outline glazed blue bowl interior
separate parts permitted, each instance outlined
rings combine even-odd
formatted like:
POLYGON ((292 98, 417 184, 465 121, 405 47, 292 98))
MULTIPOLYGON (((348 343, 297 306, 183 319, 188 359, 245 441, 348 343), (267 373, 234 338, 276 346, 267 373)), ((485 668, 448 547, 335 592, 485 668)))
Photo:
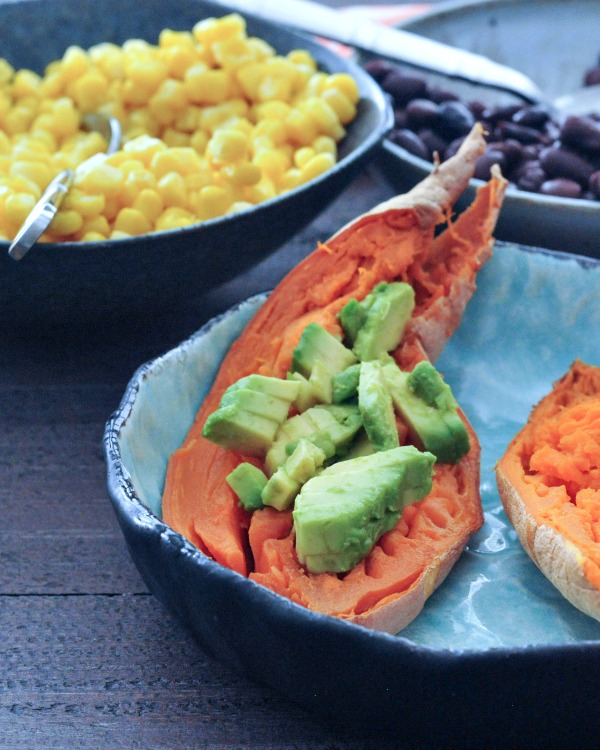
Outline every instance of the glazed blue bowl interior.
MULTIPOLYGON (((356 119, 347 126, 347 134, 339 146, 338 162, 331 170, 303 186, 236 215, 218 218, 193 226, 136 237, 97 242, 46 243, 33 248, 22 261, 16 262, 7 255, 8 242, 0 240, 0 302, 7 316, 15 311, 22 322, 54 319, 70 324, 84 316, 105 321, 118 316, 143 315, 150 309, 165 309, 180 305, 220 283, 230 279, 264 259, 318 215, 342 191, 372 157, 392 123, 390 105, 381 90, 358 65, 337 55, 315 40, 247 16, 247 33, 265 39, 281 54, 297 48, 308 49, 323 71, 352 73, 358 83, 361 98, 356 119)), ((155 44, 162 29, 190 30, 201 18, 226 15, 228 6, 197 0, 148 0, 134 4, 108 0, 25 0, 0 4, 0 55, 17 68, 30 68, 41 74, 48 63, 61 57, 70 44, 86 48, 101 42, 121 43, 138 37, 155 44)))
POLYGON ((109 491, 132 555, 152 591, 190 628, 203 648, 328 720, 349 727, 365 726, 366 717, 384 730, 405 732, 406 742, 456 741, 468 746, 468 736, 497 741, 497 713, 505 710, 503 742, 530 737, 533 743, 559 729, 569 731, 574 711, 584 713, 591 704, 544 712, 571 685, 580 700, 587 684, 593 696, 600 659, 600 624, 568 604, 525 555, 502 509, 494 480, 494 465, 535 404, 577 357, 600 367, 600 340, 589 332, 600 330, 600 262, 498 242, 494 256, 479 275, 478 287, 460 327, 437 362, 478 434, 482 445, 482 495, 486 520, 444 583, 429 600, 420 616, 397 637, 381 634, 304 609, 208 559, 161 521, 161 495, 169 455, 180 445, 229 347, 265 298, 254 297, 209 323, 188 341, 137 371, 105 434, 109 491), (404 709, 427 716, 429 710, 453 717, 453 729, 426 722, 406 729, 404 709), (360 662, 360 678, 351 670, 360 662), (305 653, 315 653, 315 661, 304 658, 305 653), (265 663, 266 645, 273 653, 265 663), (271 670, 278 659, 285 666, 271 670))
MULTIPOLYGON (((408 31, 485 56, 527 74, 550 99, 569 93, 581 87, 585 71, 596 64, 600 47, 597 31, 600 20, 600 4, 594 0, 452 0, 445 2, 432 4, 426 12, 406 20, 400 25, 408 31)), ((502 240, 600 258, 600 247, 597 240, 600 233, 600 202, 573 198, 561 198, 522 191, 509 186, 495 233, 502 240)), ((399 192, 405 192, 431 172, 431 163, 416 156, 389 140, 385 140, 380 162, 382 168, 399 192)), ((479 100, 489 104, 513 103, 520 100, 490 87, 473 85, 443 76, 428 74, 430 82, 451 90, 465 100, 479 100)), ((461 208, 470 204, 481 181, 473 179, 459 204, 461 208)))

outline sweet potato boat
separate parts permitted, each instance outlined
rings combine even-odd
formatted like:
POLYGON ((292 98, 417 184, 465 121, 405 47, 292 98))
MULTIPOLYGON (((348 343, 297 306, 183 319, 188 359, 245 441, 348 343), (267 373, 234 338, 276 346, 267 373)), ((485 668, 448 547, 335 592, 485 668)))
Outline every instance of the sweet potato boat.
POLYGON ((163 519, 214 560, 309 608, 387 632, 398 632, 420 612, 426 599, 444 579, 471 535, 483 523, 479 486, 480 446, 464 415, 472 446, 458 464, 436 464, 432 491, 425 499, 407 508, 396 527, 382 537, 368 556, 345 576, 307 573, 299 564, 295 553, 291 512, 266 508, 247 515, 224 478, 246 457, 210 443, 200 435, 207 416, 216 409, 226 386, 253 372, 285 378, 294 348, 307 324, 316 321, 333 334, 342 333, 336 315, 350 298, 363 299, 378 281, 406 281, 416 290, 416 306, 402 341, 393 355, 402 369, 410 369, 422 359, 435 359, 458 323, 475 287, 476 272, 491 255, 494 228, 507 184, 498 172, 480 189, 472 205, 452 221, 451 209, 473 175, 475 164, 485 145, 481 130, 475 127, 456 156, 443 164, 408 194, 391 199, 356 219, 319 247, 284 278, 230 349, 184 443, 170 458, 163 497, 163 519), (436 235, 436 226, 446 221, 447 226, 436 235))
POLYGON ((600 621, 600 368, 576 360, 548 394, 534 407, 526 425, 514 438, 496 467, 497 482, 503 505, 525 550, 544 574, 573 605, 600 621))

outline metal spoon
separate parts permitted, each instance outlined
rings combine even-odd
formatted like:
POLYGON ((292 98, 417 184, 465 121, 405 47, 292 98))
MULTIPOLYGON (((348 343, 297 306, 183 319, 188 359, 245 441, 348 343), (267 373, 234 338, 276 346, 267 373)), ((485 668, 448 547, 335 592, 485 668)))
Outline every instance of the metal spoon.
POLYGON ((493 88, 513 94, 530 103, 546 105, 557 119, 562 119, 568 114, 582 114, 600 106, 600 86, 588 87, 551 101, 530 78, 518 71, 479 55, 407 31, 386 26, 306 0, 223 0, 228 7, 290 27, 348 45, 362 51, 375 54, 406 63, 423 70, 493 88))
MULTIPOLYGON (((47 229, 57 212, 63 199, 72 185, 75 172, 69 168, 60 172, 49 184, 31 211, 9 247, 8 253, 14 260, 21 260, 47 229)), ((89 130, 96 130, 101 133, 108 143, 106 155, 110 155, 119 149, 122 135, 120 123, 114 117, 107 117, 99 113, 92 113, 82 118, 84 127, 89 130)), ((80 169, 97 157, 93 155, 75 169, 80 169)))

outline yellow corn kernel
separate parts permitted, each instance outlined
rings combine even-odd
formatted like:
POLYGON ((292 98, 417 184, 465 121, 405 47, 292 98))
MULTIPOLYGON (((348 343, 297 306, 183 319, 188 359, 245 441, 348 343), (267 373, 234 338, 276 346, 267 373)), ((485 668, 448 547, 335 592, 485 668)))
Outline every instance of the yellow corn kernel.
POLYGON ((258 101, 258 91, 260 83, 264 74, 265 68, 264 62, 260 61, 252 61, 239 66, 234 75, 234 79, 240 86, 245 97, 252 101, 258 101))
POLYGON ((240 162, 233 165, 226 165, 220 172, 227 181, 236 186, 245 187, 257 184, 262 179, 262 172, 258 165, 248 162, 240 162))
POLYGON ((84 74, 90 68, 90 62, 88 54, 80 47, 74 45, 67 48, 62 58, 61 70, 66 81, 72 81, 84 74))
POLYGON ((158 192, 166 207, 186 207, 188 202, 188 196, 184 178, 179 174, 175 172, 169 172, 160 178, 157 185, 158 192))
POLYGON ((163 61, 156 59, 141 60, 137 59, 133 59, 127 63, 127 78, 135 85, 141 87, 150 94, 154 92, 168 77, 168 70, 167 66, 163 61))
POLYGON ((134 200, 132 207, 144 214, 148 221, 153 224, 163 212, 164 208, 164 203, 159 193, 152 189, 146 188, 141 190, 134 200))
POLYGON ((255 205, 247 201, 238 200, 233 202, 229 207, 226 214, 236 214, 251 208, 255 205))
POLYGON ((101 215, 85 219, 81 231, 88 232, 100 235, 104 239, 108 237, 111 231, 109 222, 105 215, 101 215))
POLYGON ((88 49, 88 53, 91 61, 96 67, 103 71, 109 80, 117 81, 123 79, 126 73, 126 57, 121 47, 113 43, 108 42, 104 42, 93 46, 88 49))
POLYGON ((334 157, 331 154, 324 153, 313 156, 300 166, 301 175, 301 182, 303 183, 307 182, 324 173, 333 167, 335 163, 334 157))
POLYGON ((53 219, 50 227, 52 235, 57 236, 68 236, 76 233, 83 227, 83 217, 77 212, 70 209, 62 209, 62 206, 53 219))
POLYGON ((197 153, 193 148, 186 147, 184 148, 170 148, 166 150, 157 152, 150 163, 150 167, 155 176, 159 179, 169 173, 176 173, 180 175, 184 175, 201 169, 202 165, 197 153))
POLYGON ((39 92, 42 97, 53 99, 57 98, 64 94, 65 80, 61 71, 57 71, 45 75, 41 83, 39 92))
MULTIPOLYGON (((149 167, 156 154, 167 149, 167 147, 160 139, 147 135, 143 135, 126 142, 123 146, 123 151, 131 157, 140 161, 147 167, 149 167)), ((110 156, 108 162, 113 158, 110 156)))
POLYGON ((33 208, 37 199, 35 196, 28 193, 15 192, 7 196, 4 205, 4 215, 7 220, 16 224, 21 224, 25 219, 33 208))
POLYGON ((104 75, 100 71, 92 69, 88 71, 78 78, 72 85, 71 90, 73 98, 76 104, 83 113, 91 112, 97 110, 106 100, 108 92, 108 81, 104 75))
POLYGON ((360 94, 356 80, 350 75, 346 73, 335 73, 326 77, 323 83, 323 91, 326 91, 330 89, 337 89, 347 97, 352 104, 356 105, 360 98, 360 94))
POLYGON ((293 85, 293 79, 281 77, 278 74, 264 76, 259 83, 257 91, 257 97, 261 102, 273 100, 277 100, 290 101, 292 97, 293 85))
POLYGON ((161 58, 167 68, 169 75, 174 78, 182 80, 185 75, 186 71, 198 61, 198 55, 193 46, 189 47, 180 45, 168 47, 161 52, 161 58))
POLYGON ((0 59, 0 85, 5 85, 9 83, 12 79, 15 73, 14 69, 6 59, 0 59))
POLYGON ((232 201, 230 191, 224 187, 213 185, 202 188, 199 192, 198 216, 203 220, 207 220, 224 215, 232 201))
POLYGON ((190 147, 194 148, 198 154, 204 154, 206 150, 207 145, 209 141, 209 135, 204 131, 198 128, 190 137, 190 147))
POLYGON ((197 221, 196 217, 189 211, 178 207, 169 207, 158 217, 155 226, 156 231, 165 231, 189 226, 197 221))
POLYGON ((148 136, 154 138, 159 138, 161 126, 155 117, 146 109, 141 108, 130 112, 124 124, 124 133, 127 141, 131 141, 142 136, 148 136))
POLYGON ((300 148, 295 151, 294 156, 293 162, 295 167, 301 168, 312 158, 315 156, 315 150, 311 147, 306 146, 300 148))
POLYGON ((14 161, 9 171, 11 177, 21 176, 35 183, 40 189, 44 189, 54 177, 54 175, 49 166, 40 161, 29 161, 14 161))
POLYGON ((36 96, 39 92, 42 80, 40 76, 32 71, 28 70, 18 70, 15 74, 12 86, 12 94, 15 99, 20 99, 31 96, 36 96))
POLYGON ((0 130, 0 154, 8 154, 12 152, 12 143, 9 137, 4 131, 0 130))
POLYGON ((227 71, 218 69, 209 70, 205 64, 198 63, 188 68, 184 76, 184 85, 187 96, 190 101, 197 104, 212 105, 226 101, 230 96, 232 81, 232 77, 227 71))
POLYGON ((65 197, 61 205, 61 209, 71 209, 77 212, 85 219, 87 219, 98 216, 103 212, 105 205, 105 199, 103 195, 89 195, 76 188, 72 188, 65 197))
POLYGON ((11 135, 27 132, 30 128, 35 117, 35 113, 33 113, 27 108, 20 107, 17 105, 7 112, 3 119, 3 127, 6 132, 11 135))
POLYGON ((246 64, 256 60, 257 56, 255 48, 248 44, 247 39, 236 38, 232 38, 222 41, 214 42, 211 48, 216 61, 223 69, 233 71, 246 64))
POLYGON ((294 143, 301 145, 309 146, 319 134, 319 128, 317 122, 305 112, 297 108, 293 108, 285 120, 285 125, 289 139, 294 143))
POLYGON ((51 114, 51 120, 49 129, 52 133, 60 138, 67 137, 79 131, 80 116, 70 99, 66 97, 61 97, 52 103, 51 114))
POLYGON ((126 232, 119 230, 112 230, 109 236, 109 239, 113 240, 122 239, 126 239, 130 237, 131 235, 126 232))
POLYGON ((254 155, 253 161, 261 170, 264 174, 276 183, 280 181, 286 171, 291 165, 289 158, 283 151, 276 149, 262 149, 254 155))
POLYGON ((188 105, 179 115, 172 125, 176 130, 190 135, 198 129, 202 112, 202 108, 196 105, 188 105))
POLYGON ((270 143, 277 147, 287 142, 288 138, 288 131, 286 123, 286 118, 285 116, 280 119, 268 119, 260 120, 256 125, 253 131, 253 143, 260 144, 259 136, 267 136, 270 143))
POLYGON ((108 234, 105 235, 99 232, 91 231, 93 230, 84 231, 83 226, 82 228, 81 240, 85 242, 101 242, 107 239, 108 234))
POLYGON ((166 28, 160 31, 158 39, 158 46, 162 48, 173 46, 193 47, 195 43, 192 33, 188 31, 182 31, 166 28))
POLYGON ((291 110, 291 105, 286 102, 273 100, 275 101, 262 102, 253 106, 252 112, 258 124, 263 120, 273 120, 277 121, 284 120, 289 114, 291 110))
POLYGON ((234 37, 240 37, 245 36, 246 26, 244 18, 235 12, 219 18, 210 18, 204 19, 196 23, 192 30, 193 35, 196 40, 204 44, 209 45, 216 41, 234 37))
POLYGON ((249 146, 248 140, 244 133, 233 129, 220 129, 215 132, 208 143, 206 153, 210 161, 215 164, 223 164, 233 162, 240 161, 246 158, 248 154, 249 146))
POLYGON ((295 167, 292 167, 285 172, 279 183, 279 187, 282 192, 285 192, 293 189, 299 186, 302 182, 302 177, 301 170, 295 167))
POLYGON ((122 83, 120 95, 124 104, 129 107, 141 107, 146 106, 150 98, 153 94, 155 90, 154 88, 147 88, 136 83, 129 78, 122 83))
POLYGON ((267 177, 263 177, 260 181, 254 185, 249 186, 244 189, 243 193, 245 200, 254 204, 261 203, 274 197, 277 193, 274 183, 267 177))
POLYGON ((287 58, 296 66, 305 66, 309 68, 314 72, 318 68, 315 60, 307 50, 299 49, 290 51, 287 55, 287 58))
POLYGON ((135 208, 129 207, 124 207, 118 212, 114 225, 114 231, 124 232, 130 235, 137 236, 150 232, 152 228, 152 224, 143 212, 135 208))
POLYGON ((337 158, 337 146, 335 140, 329 136, 324 135, 320 135, 312 142, 312 147, 316 153, 328 153, 337 158))
POLYGON ((317 97, 311 97, 300 103, 299 107, 316 123, 321 133, 328 135, 338 141, 344 136, 345 132, 336 114, 329 104, 322 99, 317 97))
POLYGON ((121 189, 124 177, 120 169, 111 165, 105 161, 96 164, 90 169, 80 173, 75 172, 74 184, 84 191, 91 194, 98 193, 105 195, 108 198, 118 195, 121 189))
POLYGON ((204 107, 201 113, 199 125, 201 129, 212 134, 218 128, 223 126, 233 120, 244 117, 248 114, 248 105, 243 99, 235 98, 220 104, 204 107))
POLYGON ((322 100, 326 102, 332 108, 341 124, 346 124, 352 121, 356 115, 356 107, 345 94, 338 89, 334 88, 324 90, 321 96, 322 100))
POLYGON ((190 138, 189 134, 181 132, 175 128, 167 127, 163 132, 162 139, 167 146, 175 148, 179 148, 188 147, 190 143, 190 138))
POLYGON ((173 121, 176 117, 178 112, 184 109, 187 105, 188 101, 184 85, 181 81, 177 81, 169 78, 161 84, 155 93, 150 99, 148 103, 148 108, 158 122, 164 125, 173 121))

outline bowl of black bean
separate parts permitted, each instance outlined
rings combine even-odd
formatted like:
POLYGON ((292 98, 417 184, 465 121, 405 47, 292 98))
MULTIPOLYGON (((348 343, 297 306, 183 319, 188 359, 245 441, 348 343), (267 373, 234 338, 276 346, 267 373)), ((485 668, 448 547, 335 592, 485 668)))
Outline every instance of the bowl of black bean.
MULTIPOLYGON (((420 71, 379 57, 363 58, 363 65, 392 100, 395 123, 384 143, 381 166, 396 188, 404 191, 422 179, 436 160, 443 161, 453 154, 476 120, 483 124, 488 145, 478 164, 476 174, 464 198, 465 204, 473 199, 473 192, 488 178, 492 164, 498 164, 510 184, 495 235, 500 239, 596 257, 600 257, 600 109, 559 117, 549 105, 525 102, 504 92, 420 71)), ((600 83, 600 4, 595 0, 474 0, 437 4, 432 10, 402 24, 409 31, 480 54, 519 70, 532 78, 551 100, 582 87, 600 83)))

